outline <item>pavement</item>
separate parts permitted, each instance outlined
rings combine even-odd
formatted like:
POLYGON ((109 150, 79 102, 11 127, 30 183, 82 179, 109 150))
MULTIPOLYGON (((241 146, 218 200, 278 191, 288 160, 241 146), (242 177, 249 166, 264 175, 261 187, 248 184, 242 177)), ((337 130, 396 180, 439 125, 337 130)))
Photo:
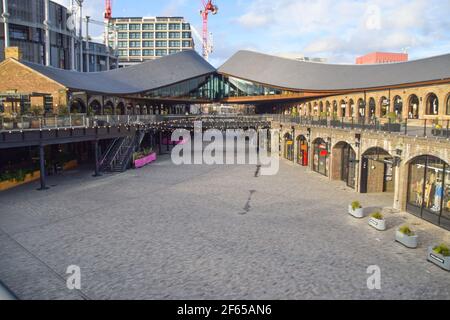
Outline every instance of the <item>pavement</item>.
POLYGON ((444 240, 450 243, 450 233, 408 214, 390 210, 394 197, 390 194, 360 195, 346 187, 343 182, 331 181, 304 168, 282 160, 279 175, 255 177, 256 166, 244 165, 239 166, 173 165, 167 155, 147 167, 93 179, 91 171, 80 169, 49 178, 50 190, 36 191, 38 184, 34 183, 0 193, 0 279, 21 299, 450 299, 450 274, 426 261, 426 247, 444 240), (384 208, 389 230, 380 233, 367 225, 367 219, 357 220, 347 214, 348 204, 355 199, 361 201, 368 213, 376 208, 384 208), (420 247, 414 250, 408 249, 394 241, 395 228, 406 223, 411 224, 420 237, 420 247), (370 290, 367 286, 367 267, 377 265, 381 270, 381 290, 370 290), (67 268, 74 265, 81 269, 80 290, 69 290, 67 268))

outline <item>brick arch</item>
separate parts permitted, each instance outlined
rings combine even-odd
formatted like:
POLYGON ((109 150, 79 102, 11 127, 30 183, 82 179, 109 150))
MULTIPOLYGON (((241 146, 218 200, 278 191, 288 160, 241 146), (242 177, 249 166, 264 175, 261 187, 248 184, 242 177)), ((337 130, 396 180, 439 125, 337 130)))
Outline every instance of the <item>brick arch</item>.
POLYGON ((361 150, 361 155, 363 156, 367 154, 369 150, 370 151, 373 150, 378 149, 385 152, 385 153, 391 157, 394 157, 394 155, 393 155, 387 150, 383 147, 377 146, 370 146, 363 150, 361 150))
POLYGON ((449 165, 450 165, 450 159, 447 159, 447 160, 441 155, 437 154, 433 154, 426 152, 422 152, 418 151, 420 152, 415 152, 415 153, 409 156, 407 160, 403 161, 403 164, 406 166, 413 162, 413 160, 414 160, 422 156, 428 156, 437 158, 443 161, 449 165))
POLYGON ((450 92, 445 95, 443 108, 444 108, 445 112, 446 115, 450 115, 450 92))

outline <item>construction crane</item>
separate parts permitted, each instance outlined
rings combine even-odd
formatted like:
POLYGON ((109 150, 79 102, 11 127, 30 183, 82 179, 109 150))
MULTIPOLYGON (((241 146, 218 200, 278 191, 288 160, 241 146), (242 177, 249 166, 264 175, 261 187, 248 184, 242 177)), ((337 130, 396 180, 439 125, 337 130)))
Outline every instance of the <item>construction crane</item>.
POLYGON ((202 0, 203 9, 200 11, 203 21, 202 43, 203 45, 203 56, 207 61, 209 57, 209 55, 212 51, 212 47, 210 44, 210 38, 208 30, 208 17, 210 12, 214 15, 218 13, 218 8, 217 6, 213 4, 213 0, 202 0))

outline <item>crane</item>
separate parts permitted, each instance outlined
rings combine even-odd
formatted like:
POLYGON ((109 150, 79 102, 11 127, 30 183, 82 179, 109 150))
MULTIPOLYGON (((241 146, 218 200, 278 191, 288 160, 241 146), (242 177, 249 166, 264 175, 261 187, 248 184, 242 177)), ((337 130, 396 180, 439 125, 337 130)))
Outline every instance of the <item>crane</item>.
POLYGON ((210 13, 214 15, 218 13, 218 8, 217 6, 213 4, 213 0, 202 0, 202 4, 203 6, 201 11, 200 12, 201 15, 203 20, 203 30, 202 34, 203 48, 203 56, 207 61, 209 57, 209 53, 211 53, 212 46, 209 45, 208 21, 209 12, 210 13))

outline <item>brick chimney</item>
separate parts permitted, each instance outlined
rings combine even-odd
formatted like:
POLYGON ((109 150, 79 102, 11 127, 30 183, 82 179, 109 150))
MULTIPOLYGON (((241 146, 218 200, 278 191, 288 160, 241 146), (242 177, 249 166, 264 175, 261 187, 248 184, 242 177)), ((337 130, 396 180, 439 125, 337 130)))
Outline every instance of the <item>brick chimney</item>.
POLYGON ((20 60, 22 59, 22 55, 21 50, 19 47, 8 47, 6 48, 5 49, 5 60, 11 58, 15 59, 16 60, 20 60))

